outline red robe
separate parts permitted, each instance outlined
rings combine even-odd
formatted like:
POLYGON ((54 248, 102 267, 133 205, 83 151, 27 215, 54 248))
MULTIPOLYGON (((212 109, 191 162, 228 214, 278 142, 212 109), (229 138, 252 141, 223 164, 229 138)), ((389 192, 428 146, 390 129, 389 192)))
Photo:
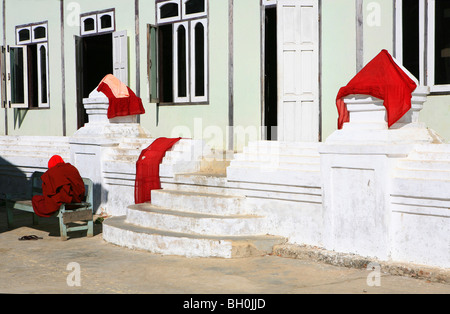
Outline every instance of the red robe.
POLYGON ((411 109, 411 104, 412 92, 416 89, 417 85, 396 63, 391 56, 386 50, 383 50, 371 61, 349 82, 347 86, 341 88, 336 98, 336 103, 339 115, 338 124, 338 128, 341 129, 344 123, 349 121, 349 114, 343 99, 346 95, 357 94, 369 95, 384 100, 384 105, 387 111, 388 127, 390 127, 394 124, 405 114, 411 109))
POLYGON ((122 116, 136 115, 146 113, 142 103, 142 99, 136 96, 134 92, 127 86, 129 97, 124 97, 120 98, 116 97, 109 86, 105 82, 101 82, 98 87, 97 90, 104 93, 107 97, 109 101, 109 106, 107 114, 108 119, 111 119, 115 117, 122 116))
POLYGON ((32 203, 34 211, 38 216, 45 217, 50 217, 55 212, 59 210, 60 206, 64 203, 78 203, 83 201, 85 193, 85 187, 82 179, 77 169, 69 163, 60 163, 51 168, 41 176, 42 182, 43 195, 35 195, 32 199, 32 203))
POLYGON ((147 202, 151 202, 151 190, 161 189, 159 170, 159 166, 167 151, 182 138, 158 138, 147 148, 143 150, 136 164, 135 196, 135 203, 139 204, 147 202))

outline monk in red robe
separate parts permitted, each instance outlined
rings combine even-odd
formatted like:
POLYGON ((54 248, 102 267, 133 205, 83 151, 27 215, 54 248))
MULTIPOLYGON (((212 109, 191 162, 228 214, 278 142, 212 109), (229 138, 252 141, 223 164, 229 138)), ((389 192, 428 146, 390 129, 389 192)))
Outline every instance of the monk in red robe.
POLYGON ((35 195, 32 199, 32 203, 34 211, 38 216, 45 217, 49 217, 58 210, 63 203, 78 203, 83 201, 85 193, 85 187, 82 179, 77 169, 69 163, 65 163, 61 157, 55 154, 48 162, 48 171, 41 175, 43 195, 35 195))

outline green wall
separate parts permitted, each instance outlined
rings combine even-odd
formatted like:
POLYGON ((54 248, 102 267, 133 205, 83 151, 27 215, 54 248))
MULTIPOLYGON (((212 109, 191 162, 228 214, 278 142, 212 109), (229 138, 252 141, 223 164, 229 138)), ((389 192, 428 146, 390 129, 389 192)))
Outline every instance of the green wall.
MULTIPOLYGON (((147 113, 141 117, 141 123, 154 137, 167 136, 179 136, 204 139, 215 148, 226 148, 228 137, 229 95, 229 1, 209 1, 208 15, 209 69, 209 104, 159 106, 149 101, 147 70, 147 24, 155 24, 155 7, 154 0, 149 1, 139 0, 139 17, 140 65, 139 69, 140 93, 147 113)), ((5 115, 7 111, 8 135, 63 135, 61 43, 60 1, 52 0, 6 0, 6 45, 15 45, 15 26, 25 24, 48 21, 50 109, 33 110, 0 109, 0 135, 5 134, 5 115)), ((234 0, 233 21, 233 97, 235 134, 234 139, 236 149, 241 150, 248 140, 261 139, 261 21, 260 0, 234 0)), ((321 0, 321 77, 322 141, 336 130, 338 116, 335 103, 336 94, 356 73, 356 0, 321 0)), ((69 137, 77 130, 75 48, 75 36, 79 36, 80 29, 76 22, 73 4, 78 4, 79 14, 115 7, 116 31, 127 30, 129 46, 129 87, 137 91, 136 64, 135 6, 134 0, 111 1, 107 0, 64 1, 64 26, 66 133, 69 137)), ((393 53, 394 9, 392 0, 363 0, 364 27, 363 64, 367 63, 384 48, 393 53)), ((450 141, 450 96, 430 95, 421 114, 420 120, 444 137, 446 141, 450 141)))

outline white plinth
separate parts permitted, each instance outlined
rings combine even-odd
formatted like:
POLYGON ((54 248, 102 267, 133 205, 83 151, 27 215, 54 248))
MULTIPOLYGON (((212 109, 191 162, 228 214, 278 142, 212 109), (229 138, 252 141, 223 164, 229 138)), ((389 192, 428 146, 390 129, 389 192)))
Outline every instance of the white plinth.
POLYGON ((391 241, 392 235, 391 227, 392 213, 390 206, 390 200, 393 170, 396 166, 399 159, 407 157, 417 144, 440 143, 439 136, 419 121, 419 114, 428 93, 427 88, 420 87, 413 93, 411 110, 399 121, 388 129, 386 111, 382 100, 366 95, 350 95, 344 99, 350 116, 349 122, 344 124, 343 128, 333 133, 319 148, 321 156, 321 169, 323 184, 323 201, 324 225, 323 240, 325 248, 342 252, 374 257, 384 260, 389 259, 392 251, 391 241))
POLYGON ((108 119, 107 115, 109 104, 108 98, 103 94, 95 90, 91 93, 89 98, 83 100, 84 106, 88 115, 88 122, 71 137, 69 141, 71 148, 71 159, 83 177, 88 177, 94 182, 94 210, 98 210, 102 204, 107 203, 108 193, 102 185, 103 180, 102 161, 107 149, 118 145, 125 138, 151 138, 150 133, 141 127, 137 120, 136 115, 108 119))

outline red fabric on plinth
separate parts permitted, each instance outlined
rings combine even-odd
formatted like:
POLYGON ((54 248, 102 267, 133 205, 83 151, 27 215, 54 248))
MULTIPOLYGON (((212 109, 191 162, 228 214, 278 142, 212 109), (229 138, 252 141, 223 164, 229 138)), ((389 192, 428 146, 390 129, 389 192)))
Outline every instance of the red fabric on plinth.
POLYGON ((347 86, 341 88, 336 98, 336 104, 339 115, 338 124, 338 128, 341 129, 344 123, 349 121, 349 114, 345 104, 343 98, 349 95, 356 94, 369 95, 384 100, 384 105, 387 111, 388 127, 393 125, 411 109, 411 101, 412 93, 417 87, 416 83, 398 66, 386 49, 382 51, 371 61, 349 82, 347 86))
POLYGON ((135 203, 139 204, 147 202, 151 202, 151 191, 154 190, 161 189, 161 186, 159 172, 159 167, 167 151, 182 138, 158 138, 147 148, 142 151, 138 160, 136 163, 135 197, 135 203))
POLYGON ((32 199, 33 210, 38 216, 45 217, 49 217, 58 210, 63 203, 78 203, 83 201, 85 193, 85 188, 84 183, 77 169, 69 163, 58 163, 51 168, 41 176, 43 195, 35 195, 32 199))
POLYGON ((107 114, 108 119, 111 119, 115 117, 124 116, 143 114, 146 113, 142 103, 142 99, 136 96, 134 92, 127 86, 129 97, 117 98, 114 94, 109 86, 105 82, 101 82, 97 89, 99 92, 103 92, 107 97, 109 101, 109 106, 107 114))

